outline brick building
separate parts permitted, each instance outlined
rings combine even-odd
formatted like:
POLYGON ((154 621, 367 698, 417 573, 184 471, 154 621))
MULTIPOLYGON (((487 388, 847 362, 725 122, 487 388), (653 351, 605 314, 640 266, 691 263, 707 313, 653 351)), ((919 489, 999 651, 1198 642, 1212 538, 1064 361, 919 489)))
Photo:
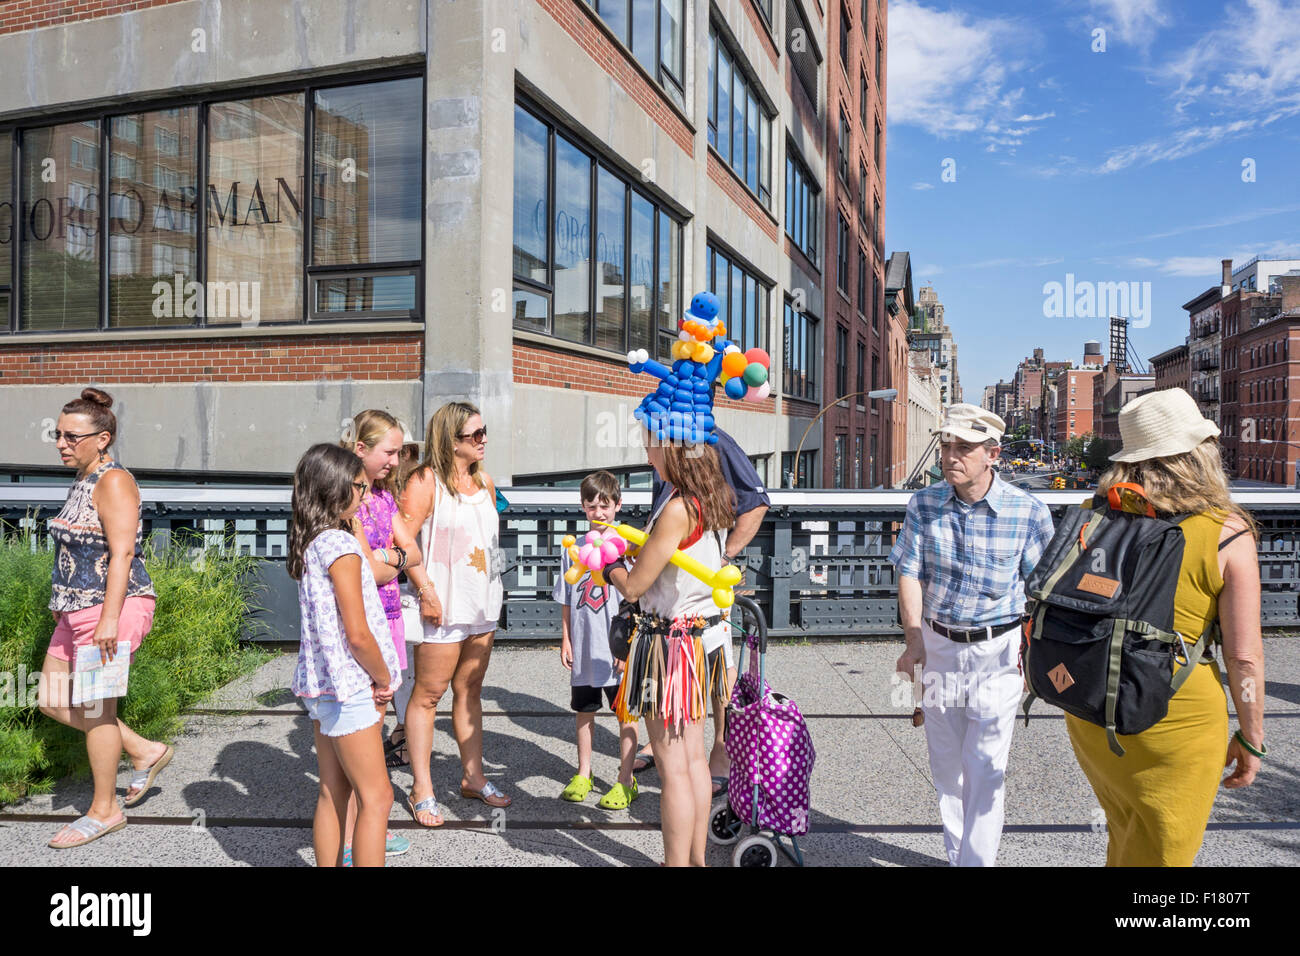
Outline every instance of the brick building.
MULTIPOLYGON (((650 480, 630 412, 651 382, 626 372, 627 349, 666 353, 689 294, 708 287, 722 298, 731 337, 772 353, 772 398, 759 406, 718 399, 719 418, 774 486, 784 473, 830 477, 820 428, 809 433, 800 462, 792 452, 833 385, 837 327, 862 344, 871 387, 906 386, 905 352, 883 309, 885 5, 867 2, 848 11, 849 62, 838 55, 839 12, 805 0, 664 0, 652 10, 573 0, 413 4, 403 0, 226 0, 221 4, 95 1, 6 4, 0 16, 0 172, 0 392, 5 473, 56 472, 45 421, 82 385, 94 380, 119 399, 122 461, 145 476, 284 477, 309 442, 339 438, 342 422, 362 407, 386 408, 418 433, 432 411, 451 398, 478 403, 491 430, 487 467, 503 482, 569 482, 596 466, 617 469, 632 484, 650 480), (851 106, 851 172, 839 183, 826 133, 851 106), (836 227, 845 214, 854 228, 847 272, 839 269, 836 227), (859 250, 866 260, 866 296, 858 296, 859 250)), ((903 447, 902 409, 832 411, 828 431, 903 447)))
POLYGON ((1150 358, 1151 368, 1154 378, 1154 390, 1177 388, 1190 390, 1190 370, 1189 343, 1183 343, 1150 358))
POLYGON ((906 321, 885 308, 885 62, 886 28, 884 4, 867 0, 831 0, 824 5, 829 49, 826 59, 825 159, 826 211, 824 226, 826 261, 824 272, 826 305, 823 404, 844 396, 856 396, 835 404, 824 414, 822 483, 828 487, 890 486, 906 478, 906 321), (896 387, 900 394, 893 403, 867 399, 863 392, 896 387))

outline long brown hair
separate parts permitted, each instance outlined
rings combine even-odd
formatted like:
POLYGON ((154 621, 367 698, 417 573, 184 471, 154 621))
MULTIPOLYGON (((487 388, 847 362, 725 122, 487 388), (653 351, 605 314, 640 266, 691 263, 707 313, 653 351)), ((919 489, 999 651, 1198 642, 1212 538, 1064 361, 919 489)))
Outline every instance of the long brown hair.
MULTIPOLYGON (((355 443, 360 442, 370 451, 393 429, 401 430, 401 425, 394 417, 381 410, 367 409, 356 414, 352 419, 340 442, 341 446, 355 453, 355 443)), ((371 482, 373 488, 388 492, 396 500, 398 493, 398 473, 400 466, 400 454, 399 464, 392 469, 386 477, 371 482)))
POLYGON ((325 530, 338 529, 351 533, 352 527, 340 517, 352 503, 354 491, 353 483, 363 471, 361 462, 354 451, 333 444, 319 443, 308 449, 296 467, 291 501, 292 517, 290 529, 286 569, 292 579, 300 581, 305 570, 305 551, 314 539, 325 530))
POLYGON ((1097 494, 1104 496, 1113 485, 1126 482, 1139 484, 1144 488, 1149 502, 1157 511, 1167 514, 1191 513, 1195 514, 1208 513, 1216 517, 1237 516, 1258 540, 1258 527, 1251 515, 1232 500, 1221 458, 1219 442, 1213 437, 1206 439, 1189 452, 1137 462, 1115 462, 1099 479, 1097 494))
MULTIPOLYGON (((455 444, 466 423, 471 417, 481 414, 475 406, 466 402, 450 402, 437 409, 429 421, 426 432, 424 455, 419 471, 422 475, 426 470, 434 475, 443 485, 447 492, 459 496, 457 488, 455 458, 455 444)), ((480 489, 486 489, 486 481, 480 473, 480 462, 475 461, 470 464, 469 473, 480 489)))
POLYGON ((686 501, 693 497, 699 500, 703 519, 703 531, 730 529, 735 523, 735 494, 722 475, 718 453, 712 445, 696 445, 688 448, 676 443, 663 443, 660 447, 664 468, 663 479, 674 486, 686 501))

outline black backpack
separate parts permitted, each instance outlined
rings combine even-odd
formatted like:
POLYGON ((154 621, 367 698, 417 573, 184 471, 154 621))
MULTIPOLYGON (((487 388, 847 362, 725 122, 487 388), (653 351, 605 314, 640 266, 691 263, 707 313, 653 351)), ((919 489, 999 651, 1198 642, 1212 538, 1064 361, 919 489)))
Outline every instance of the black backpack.
POLYGON ((1125 752, 1116 737, 1145 731, 1166 716, 1169 701, 1219 634, 1217 620, 1196 638, 1173 631, 1175 595, 1186 541, 1178 523, 1188 515, 1158 517, 1148 502, 1145 515, 1123 511, 1120 492, 1124 488, 1146 498, 1140 485, 1116 484, 1105 498, 1094 496, 1091 509, 1081 506, 1068 512, 1026 583, 1027 609, 1021 648, 1022 668, 1029 691, 1023 706, 1026 723, 1033 699, 1040 698, 1081 719, 1106 728, 1110 749, 1120 757, 1125 752))

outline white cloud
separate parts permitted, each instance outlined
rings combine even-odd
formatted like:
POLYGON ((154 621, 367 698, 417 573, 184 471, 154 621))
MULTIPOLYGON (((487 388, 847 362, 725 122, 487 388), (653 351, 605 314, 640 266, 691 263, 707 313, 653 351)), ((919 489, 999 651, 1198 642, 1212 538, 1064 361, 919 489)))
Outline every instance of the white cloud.
POLYGON ((1247 248, 1239 247, 1217 255, 1179 255, 1160 258, 1144 257, 1108 257, 1096 259, 1098 263, 1118 267, 1127 266, 1145 270, 1154 270, 1171 277, 1201 277, 1207 285, 1216 284, 1221 277, 1221 263, 1223 258, 1230 258, 1237 267, 1257 256, 1264 258, 1300 258, 1300 242, 1292 240, 1276 240, 1271 242, 1247 248))
POLYGON ((1108 42, 1112 34, 1121 42, 1143 48, 1149 47, 1159 30, 1170 22, 1170 16, 1161 0, 1090 0, 1091 13, 1098 23, 1108 30, 1108 42))
POLYGON ((911 188, 915 190, 929 190, 934 188, 933 183, 917 181, 912 184, 911 188))
POLYGON ((1013 21, 996 18, 982 18, 953 10, 940 10, 924 6, 914 0, 898 0, 890 5, 888 104, 889 122, 917 126, 940 139, 974 133, 995 150, 1020 145, 1001 133, 999 125, 1049 118, 1028 116, 1019 104, 1025 95, 1023 86, 1011 87, 1009 82, 1023 66, 1010 56, 1010 51, 1024 50, 1038 39, 1013 21))
POLYGON ((1021 115, 1012 121, 1018 123, 1038 122, 1045 119, 1052 118, 1056 115, 1054 111, 1051 111, 1036 115, 1021 115))
POLYGON ((1224 124, 1186 127, 1169 135, 1113 150, 1103 163, 1094 172, 1105 174, 1115 172, 1136 164, 1147 165, 1161 161, 1176 160, 1211 147, 1242 132, 1256 127, 1258 123, 1253 119, 1243 119, 1224 124))

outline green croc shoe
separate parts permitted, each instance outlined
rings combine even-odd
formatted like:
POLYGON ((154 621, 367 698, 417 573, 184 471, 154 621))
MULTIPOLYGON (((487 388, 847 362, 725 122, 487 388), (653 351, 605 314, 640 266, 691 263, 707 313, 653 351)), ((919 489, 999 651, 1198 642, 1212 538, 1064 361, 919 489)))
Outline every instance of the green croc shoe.
POLYGON ((561 793, 561 799, 571 802, 583 802, 594 787, 594 783, 592 779, 576 773, 569 783, 561 793))
POLYGON ((597 803, 600 808, 608 810, 622 810, 627 809, 631 802, 639 796, 639 788, 634 776, 630 787, 617 782, 597 803))

